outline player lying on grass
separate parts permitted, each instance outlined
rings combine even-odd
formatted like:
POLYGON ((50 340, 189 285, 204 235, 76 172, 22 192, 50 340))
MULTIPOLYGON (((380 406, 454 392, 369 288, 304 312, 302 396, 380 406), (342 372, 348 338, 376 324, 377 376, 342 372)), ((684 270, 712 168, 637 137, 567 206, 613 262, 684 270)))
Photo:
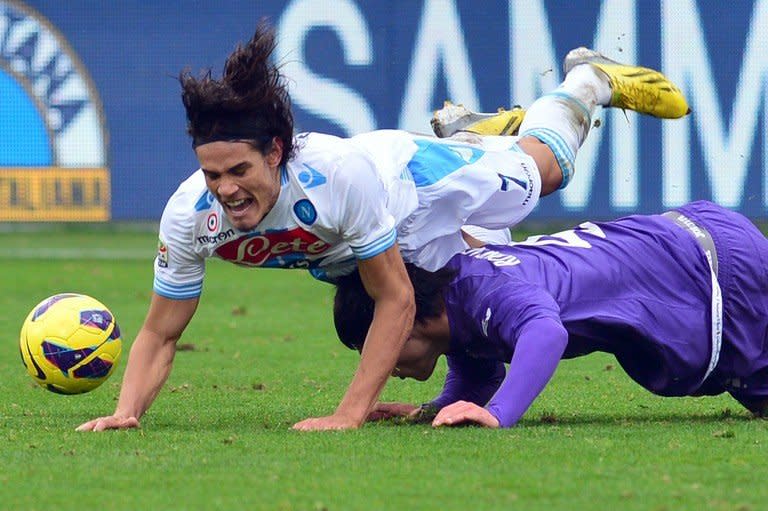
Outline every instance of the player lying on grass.
MULTIPOLYGON (((664 396, 714 395, 727 392, 756 415, 766 415, 768 400, 768 241, 747 218, 703 200, 661 215, 631 216, 607 223, 584 222, 575 229, 507 245, 471 249, 453 257, 445 268, 433 273, 409 266, 417 303, 415 325, 399 357, 394 375, 422 380, 429 378, 440 355, 447 356, 448 372, 442 393, 422 409, 406 403, 379 403, 372 417, 409 415, 431 408, 439 411, 431 424, 435 426, 474 423, 489 427, 509 427, 517 423, 551 378, 560 360, 600 351, 612 353, 630 377, 653 393, 664 396)), ((336 329, 344 345, 361 351, 374 308, 355 274, 340 279, 334 305, 336 329)))
MULTIPOLYGON (((357 427, 365 421, 396 362, 397 355, 413 325, 414 299, 403 259, 431 271, 443 266, 452 255, 468 247, 460 229, 467 224, 498 230, 516 224, 532 210, 540 197, 566 185, 572 175, 574 158, 589 130, 592 113, 598 105, 628 108, 659 117, 685 116, 689 107, 679 90, 656 71, 611 63, 598 54, 582 48, 566 58, 567 75, 559 89, 533 103, 520 128, 521 137, 475 137, 475 143, 464 143, 392 130, 367 133, 345 139, 317 133, 294 134, 292 114, 284 77, 270 60, 275 46, 274 32, 261 24, 251 41, 228 56, 221 79, 214 79, 209 72, 196 79, 187 72, 181 75, 182 95, 188 119, 188 130, 201 168, 180 185, 166 206, 161 221, 152 300, 145 321, 132 346, 117 407, 113 415, 88 421, 79 430, 136 427, 170 374, 176 343, 196 310, 202 289, 206 258, 216 257, 246 266, 308 269, 315 277, 331 281, 356 269, 376 307, 360 365, 341 403, 332 416, 304 420, 293 427, 300 429, 340 429, 357 427)), ((454 116, 445 122, 473 120, 454 116)))

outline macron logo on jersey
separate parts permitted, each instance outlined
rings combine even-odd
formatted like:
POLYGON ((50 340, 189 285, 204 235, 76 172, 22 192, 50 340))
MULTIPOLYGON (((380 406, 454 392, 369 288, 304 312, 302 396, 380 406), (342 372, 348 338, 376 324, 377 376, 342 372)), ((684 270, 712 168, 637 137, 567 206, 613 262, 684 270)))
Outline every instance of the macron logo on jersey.
POLYGON ((326 177, 316 169, 306 164, 303 164, 306 170, 302 170, 298 175, 299 182, 307 189, 325 184, 327 181, 326 177))

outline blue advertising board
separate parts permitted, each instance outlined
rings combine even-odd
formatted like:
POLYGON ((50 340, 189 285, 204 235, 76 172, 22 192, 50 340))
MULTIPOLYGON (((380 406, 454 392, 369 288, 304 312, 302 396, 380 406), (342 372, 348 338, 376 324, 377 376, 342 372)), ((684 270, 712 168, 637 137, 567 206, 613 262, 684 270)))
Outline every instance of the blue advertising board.
POLYGON ((379 128, 400 128, 427 133, 431 112, 447 98, 484 111, 514 104, 526 105, 561 82, 560 60, 571 47, 589 45, 616 59, 662 69, 685 93, 694 112, 683 120, 662 121, 613 110, 603 110, 577 160, 576 175, 567 189, 544 199, 533 216, 543 219, 612 217, 630 212, 653 212, 705 197, 759 219, 768 217, 768 115, 768 0, 723 3, 700 0, 395 0, 360 1, 339 0, 107 2, 92 0, 0 0, 0 220, 157 220, 168 197, 197 164, 188 138, 177 78, 182 69, 220 71, 224 60, 238 42, 248 40, 260 18, 267 17, 278 29, 278 57, 289 79, 298 130, 327 132, 344 136, 379 128))

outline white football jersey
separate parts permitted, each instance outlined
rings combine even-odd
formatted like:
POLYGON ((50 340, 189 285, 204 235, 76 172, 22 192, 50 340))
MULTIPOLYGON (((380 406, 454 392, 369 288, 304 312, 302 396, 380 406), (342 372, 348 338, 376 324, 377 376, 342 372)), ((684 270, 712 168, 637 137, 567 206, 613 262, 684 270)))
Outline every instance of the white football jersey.
POLYGON ((194 298, 201 294, 206 258, 217 257, 240 265, 270 268, 300 268, 309 270, 316 277, 327 281, 354 270, 357 261, 374 257, 399 242, 405 259, 431 270, 441 267, 452 255, 465 248, 459 228, 476 215, 479 226, 494 228, 510 226, 532 209, 538 198, 541 183, 532 158, 514 150, 514 138, 504 137, 504 150, 484 151, 481 146, 452 143, 447 139, 418 136, 395 130, 383 130, 348 138, 313 133, 296 136, 296 153, 281 170, 281 189, 275 206, 252 231, 239 231, 231 225, 222 207, 206 187, 204 175, 200 169, 181 184, 166 205, 160 224, 158 254, 155 261, 154 292, 172 299, 194 298), (488 208, 502 192, 503 207, 488 208), (514 176, 507 176, 506 168, 514 168, 514 176))

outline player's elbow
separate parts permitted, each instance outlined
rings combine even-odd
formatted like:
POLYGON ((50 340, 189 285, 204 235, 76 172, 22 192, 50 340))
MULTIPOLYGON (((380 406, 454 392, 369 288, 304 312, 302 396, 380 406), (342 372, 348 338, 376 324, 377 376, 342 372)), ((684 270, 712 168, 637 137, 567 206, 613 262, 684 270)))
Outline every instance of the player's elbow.
POLYGON ((567 331, 562 323, 551 318, 543 318, 532 322, 527 325, 524 331, 526 339, 529 339, 536 344, 537 350, 554 355, 562 356, 566 349, 569 337, 567 331))
POLYGON ((544 342, 548 350, 553 353, 558 353, 561 358, 567 347, 569 338, 567 330, 562 324, 553 322, 551 326, 550 334, 544 342))

